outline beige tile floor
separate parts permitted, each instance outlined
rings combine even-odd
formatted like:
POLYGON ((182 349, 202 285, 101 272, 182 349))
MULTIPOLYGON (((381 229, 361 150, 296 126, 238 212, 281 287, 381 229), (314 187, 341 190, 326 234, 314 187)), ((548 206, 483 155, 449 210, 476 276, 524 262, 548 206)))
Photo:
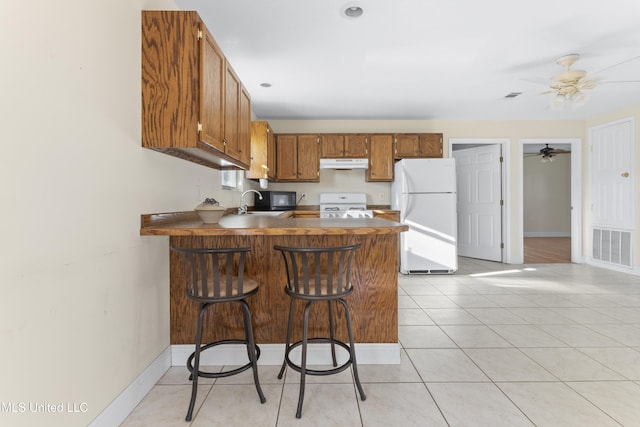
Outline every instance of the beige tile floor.
POLYGON ((126 427, 139 426, 453 426, 640 426, 640 277, 584 265, 571 264, 507 265, 461 258, 459 271, 453 276, 399 276, 399 338, 402 346, 401 365, 361 365, 358 370, 368 399, 359 401, 349 370, 331 377, 309 377, 301 420, 294 418, 300 375, 289 369, 284 380, 276 379, 279 366, 259 366, 260 379, 268 402, 260 404, 249 372, 225 379, 201 381, 194 419, 190 424, 183 420, 191 392, 185 368, 172 367, 123 423, 126 427))

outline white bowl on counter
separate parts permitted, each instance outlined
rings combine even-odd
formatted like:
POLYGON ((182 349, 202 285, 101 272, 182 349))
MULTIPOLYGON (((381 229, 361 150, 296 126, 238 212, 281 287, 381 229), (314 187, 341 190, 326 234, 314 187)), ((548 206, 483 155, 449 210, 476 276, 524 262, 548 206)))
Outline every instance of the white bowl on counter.
POLYGON ((212 224, 218 223, 221 217, 224 216, 226 209, 218 204, 208 203, 205 202, 198 205, 195 209, 196 212, 199 216, 203 223, 212 224))

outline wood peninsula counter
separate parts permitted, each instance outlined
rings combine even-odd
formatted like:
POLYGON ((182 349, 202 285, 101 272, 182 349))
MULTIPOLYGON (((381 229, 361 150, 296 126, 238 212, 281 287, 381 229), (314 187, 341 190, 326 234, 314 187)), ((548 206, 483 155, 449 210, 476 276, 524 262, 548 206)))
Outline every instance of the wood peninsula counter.
MULTIPOLYGON (((409 229, 406 225, 379 218, 355 219, 334 219, 296 218, 291 212, 276 216, 253 214, 240 216, 233 214, 225 215, 218 224, 202 224, 195 212, 170 213, 142 215, 141 236, 170 235, 170 245, 186 247, 252 247, 247 259, 245 275, 257 281, 260 286, 259 292, 248 300, 252 310, 255 339, 258 344, 285 343, 289 299, 284 290, 286 275, 281 254, 273 249, 273 245, 318 247, 345 245, 359 243, 361 247, 354 256, 351 277, 355 290, 347 299, 351 309, 355 341, 361 343, 398 343, 398 290, 397 286, 399 233, 409 229)), ((195 335, 197 305, 186 298, 181 258, 172 252, 170 258, 170 300, 171 344, 193 344, 195 335)), ((242 338, 241 314, 235 305, 221 305, 210 312, 207 323, 215 324, 215 328, 205 328, 204 342, 225 338, 242 338)), ((315 304, 310 316, 309 336, 326 336, 328 328, 325 312, 318 316, 319 310, 327 310, 326 304, 315 304)), ((342 311, 338 309, 337 330, 339 339, 346 339, 342 311)), ((294 329, 302 330, 299 323, 294 329)), ((302 313, 302 304, 298 304, 298 308, 302 313)))

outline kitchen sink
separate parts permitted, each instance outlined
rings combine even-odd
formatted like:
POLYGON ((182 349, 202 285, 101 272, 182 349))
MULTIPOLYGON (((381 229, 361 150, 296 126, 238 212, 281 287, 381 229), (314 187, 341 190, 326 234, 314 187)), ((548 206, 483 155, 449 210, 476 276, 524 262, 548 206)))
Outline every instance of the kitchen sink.
POLYGON ((278 216, 283 214, 287 211, 251 211, 246 214, 247 215, 260 216, 278 216))

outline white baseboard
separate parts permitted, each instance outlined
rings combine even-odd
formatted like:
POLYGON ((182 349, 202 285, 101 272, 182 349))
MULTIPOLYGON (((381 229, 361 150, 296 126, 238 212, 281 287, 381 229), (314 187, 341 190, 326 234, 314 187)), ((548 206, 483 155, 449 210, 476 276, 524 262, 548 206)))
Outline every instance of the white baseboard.
POLYGON ((110 427, 120 425, 125 419, 150 391, 171 366, 171 347, 167 347, 138 377, 104 409, 89 425, 91 427, 110 427))
MULTIPOLYGON (((396 343, 355 343, 357 364, 400 364, 400 345, 396 343)), ((217 348, 202 353, 200 364, 205 365, 242 365, 248 362, 245 345, 235 344, 217 348)), ((284 344, 259 344, 261 351, 258 365, 281 365, 284 357, 284 344)), ((308 364, 331 364, 329 344, 309 344, 307 358, 308 364)), ((172 366, 184 366, 189 356, 194 350, 194 345, 171 345, 171 352, 172 366)), ((337 349, 338 359, 346 360, 346 351, 342 349, 337 349)), ((292 359, 296 358, 295 353, 299 348, 292 352, 292 359)))
POLYGON ((571 233, 569 232, 558 232, 543 231, 539 232, 525 232, 523 233, 523 237, 571 237, 571 233))
POLYGON ((640 276, 640 268, 635 266, 630 268, 626 267, 599 261, 592 258, 587 258, 586 261, 587 264, 602 268, 616 271, 633 275, 640 276))

